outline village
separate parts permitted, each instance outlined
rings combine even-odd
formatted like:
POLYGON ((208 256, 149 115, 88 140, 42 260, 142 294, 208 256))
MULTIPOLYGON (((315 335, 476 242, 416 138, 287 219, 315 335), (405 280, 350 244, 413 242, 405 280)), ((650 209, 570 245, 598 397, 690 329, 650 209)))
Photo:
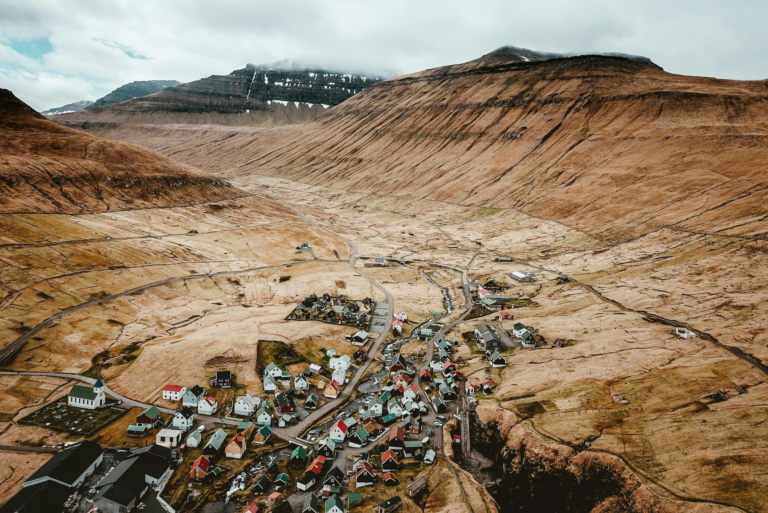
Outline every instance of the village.
MULTIPOLYGON (((533 304, 528 296, 522 299, 503 294, 511 286, 491 279, 471 282, 472 313, 478 307, 490 313, 462 341, 445 337, 451 326, 437 323, 440 317, 417 321, 402 309, 394 312, 390 331, 380 335, 387 343, 381 355, 368 354, 372 314, 378 306, 368 297, 359 302, 346 297, 312 293, 301 301, 286 320, 346 324, 361 330, 346 336, 345 342, 357 347, 350 357, 327 349, 323 366, 311 362, 292 374, 280 361, 295 362, 296 356, 270 342, 258 342, 272 359, 263 361, 261 390, 246 390, 220 405, 215 390, 239 390, 236 374, 225 368, 218 369, 206 383, 167 383, 162 390, 163 403, 177 405, 174 409, 153 405, 136 411, 135 418, 126 418, 125 437, 136 443, 123 442, 123 447, 100 447, 89 441, 73 444, 55 455, 62 462, 41 467, 31 484, 46 482, 63 467, 77 468, 78 478, 64 488, 52 482, 47 485, 68 496, 72 511, 128 512, 135 507, 148 511, 178 511, 169 504, 190 506, 218 490, 226 491, 226 502, 244 504, 238 511, 253 513, 267 510, 338 513, 374 507, 380 512, 396 511, 405 495, 415 501, 427 485, 425 470, 444 458, 444 442, 460 458, 462 450, 468 451, 468 425, 462 433, 461 416, 476 406, 479 395, 491 395, 497 384, 491 372, 507 367, 506 353, 515 348, 536 348, 535 336, 523 325, 515 322, 507 332, 500 323, 513 321, 513 309, 533 304), (351 403, 335 405, 357 371, 369 360, 381 361, 383 368, 365 381, 367 388, 357 386, 351 403), (400 353, 409 344, 423 344, 413 355, 400 353), (472 347, 470 355, 458 356, 459 346, 472 347), (81 471, 86 451, 92 461, 81 471), (462 367, 474 374, 471 379, 462 373, 462 367), (323 413, 319 419, 307 418, 313 413, 323 413)), ((88 425, 93 433, 112 419, 126 414, 99 378, 91 385, 74 384, 65 399, 40 409, 26 422, 55 428, 65 410, 88 419, 86 424, 75 420, 58 428, 82 433, 88 425), (112 417, 102 420, 103 412, 111 412, 112 417)), ((509 277, 522 282, 533 281, 532 274, 509 277)), ((381 259, 376 266, 390 266, 381 259)))

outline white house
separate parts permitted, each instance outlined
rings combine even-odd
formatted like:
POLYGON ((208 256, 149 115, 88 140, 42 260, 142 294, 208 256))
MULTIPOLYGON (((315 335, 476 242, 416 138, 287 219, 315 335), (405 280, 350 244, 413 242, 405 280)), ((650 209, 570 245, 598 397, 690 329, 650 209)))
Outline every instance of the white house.
POLYGON ((677 335, 685 339, 689 339, 694 338, 698 335, 691 331, 686 328, 676 327, 675 331, 677 335))
POLYGON ((156 436, 156 444, 171 448, 178 446, 181 440, 182 435, 182 431, 175 429, 161 429, 156 436))
POLYGON ((519 281, 524 282, 534 282, 534 276, 532 273, 528 272, 513 271, 510 276, 519 281))
POLYGON ((260 406, 261 407, 256 414, 256 423, 260 425, 271 425, 272 419, 272 415, 270 409, 265 405, 260 406))
POLYGON ((346 379, 346 369, 341 369, 341 368, 335 370, 332 375, 332 380, 337 382, 340 385, 344 384, 346 379))
POLYGON ((343 500, 339 496, 338 494, 332 494, 325 502, 325 513, 345 513, 344 504, 343 500))
POLYGON ((282 378, 283 374, 283 369, 278 365, 272 362, 265 367, 265 376, 271 376, 276 379, 282 378))
POLYGON ((302 374, 298 374, 294 380, 294 387, 296 391, 300 390, 304 391, 309 389, 309 382, 302 374))
POLYGON ((348 428, 343 420, 340 420, 334 423, 329 432, 328 437, 334 442, 338 444, 344 442, 348 428))
POLYGON ((199 401, 205 394, 205 388, 198 385, 194 385, 191 389, 186 390, 182 397, 182 406, 197 407, 199 401))
POLYGON ((178 385, 173 385, 169 384, 164 387, 162 393, 163 399, 176 401, 181 400, 186 391, 186 387, 178 385))
POLYGON ((411 383, 404 391, 403 394, 404 398, 413 400, 419 398, 419 387, 415 383, 411 383))
POLYGON ((86 409, 95 409, 104 405, 106 401, 103 384, 99 378, 92 387, 74 384, 68 395, 68 406, 86 409))
POLYGON ((391 414, 397 415, 398 417, 402 415, 403 411, 403 408, 395 398, 391 398, 387 404, 388 413, 391 414))
POLYGON ((186 438, 186 445, 189 447, 198 447, 202 439, 202 434, 199 430, 195 430, 186 438))
POLYGON ((214 415, 218 408, 218 404, 216 398, 210 394, 209 396, 201 398, 198 403, 198 412, 202 415, 214 415))
POLYGON ((263 381, 263 387, 265 392, 271 392, 269 393, 275 392, 277 388, 276 381, 274 377, 270 375, 266 375, 263 381))
POLYGON ((341 369, 345 371, 348 370, 351 364, 351 359, 348 355, 344 355, 337 358, 335 357, 330 359, 329 363, 329 367, 334 370, 341 369))
POLYGON ((407 315, 403 310, 399 310, 394 314, 394 318, 403 322, 407 321, 407 315))
POLYGON ((489 358, 491 365, 495 368, 506 367, 507 363, 505 358, 501 356, 498 352, 494 352, 489 358))
POLYGON ((246 394, 237 398, 234 404, 234 414, 244 416, 249 416, 253 414, 260 405, 260 399, 254 397, 247 393, 246 394))
POLYGON ((512 334, 515 338, 522 338, 523 333, 528 331, 526 327, 526 326, 521 323, 518 322, 513 325, 512 334))
POLYGON ((194 414, 192 408, 188 407, 183 407, 182 410, 175 413, 172 423, 173 427, 178 429, 182 431, 186 431, 192 427, 194 423, 194 414))

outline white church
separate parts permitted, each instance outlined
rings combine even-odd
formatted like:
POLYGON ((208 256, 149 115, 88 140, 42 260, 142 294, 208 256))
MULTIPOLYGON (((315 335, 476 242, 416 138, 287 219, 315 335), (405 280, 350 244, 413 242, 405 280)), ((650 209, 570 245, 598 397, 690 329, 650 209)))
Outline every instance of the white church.
POLYGON ((105 404, 106 399, 103 384, 99 378, 92 387, 74 384, 68 395, 68 406, 76 407, 86 409, 95 409, 105 404))

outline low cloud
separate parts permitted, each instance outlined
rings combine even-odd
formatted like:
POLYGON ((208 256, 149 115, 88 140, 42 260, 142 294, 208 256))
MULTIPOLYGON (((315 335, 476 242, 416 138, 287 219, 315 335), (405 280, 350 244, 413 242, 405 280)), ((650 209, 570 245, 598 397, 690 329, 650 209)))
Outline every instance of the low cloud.
POLYGON ((197 0, 110 2, 83 2, 72 0, 39 0, 35 2, 4 0, 0 10, 0 87, 8 88, 39 111, 79 100, 94 100, 116 87, 135 80, 174 79, 184 82, 241 68, 249 62, 257 64, 289 59, 310 65, 375 74, 407 73, 470 60, 506 44, 543 51, 568 53, 617 52, 646 56, 672 73, 735 79, 764 79, 768 73, 768 55, 765 51, 764 21, 768 15, 768 3, 751 1, 727 3, 706 0, 668 2, 548 1, 536 2, 484 0, 475 2, 439 1, 408 2, 399 0, 378 3, 335 0, 264 2, 237 0, 219 3, 197 0), (44 51, 18 51, 43 41, 51 45, 44 51))

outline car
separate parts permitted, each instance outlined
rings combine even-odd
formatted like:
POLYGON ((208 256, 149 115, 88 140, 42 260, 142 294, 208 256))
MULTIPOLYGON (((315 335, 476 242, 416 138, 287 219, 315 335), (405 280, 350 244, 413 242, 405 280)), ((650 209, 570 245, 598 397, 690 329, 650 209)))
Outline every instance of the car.
POLYGON ((437 420, 434 422, 434 426, 438 427, 442 427, 444 422, 437 420))
POLYGON ((423 445, 427 445, 429 441, 429 437, 427 436, 428 437, 423 438, 421 442, 423 445))
POLYGON ((431 437, 432 435, 432 428, 430 427, 427 432, 427 437, 431 437))
POLYGON ((436 419, 437 420, 443 423, 445 423, 446 419, 447 418, 441 415, 439 416, 437 416, 436 419))

